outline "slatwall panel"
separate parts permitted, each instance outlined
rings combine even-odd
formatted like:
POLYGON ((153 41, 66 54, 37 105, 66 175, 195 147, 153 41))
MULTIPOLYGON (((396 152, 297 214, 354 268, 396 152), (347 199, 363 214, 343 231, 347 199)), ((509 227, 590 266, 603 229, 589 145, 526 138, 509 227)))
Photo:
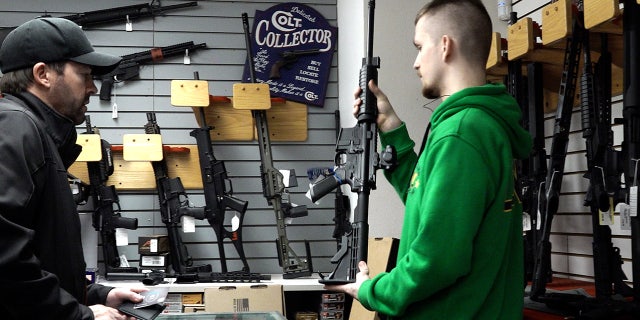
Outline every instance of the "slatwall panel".
MULTIPOLYGON (((587 170, 587 163, 585 155, 585 141, 582 135, 582 127, 579 107, 573 109, 569 141, 558 212, 553 221, 551 238, 552 248, 552 268, 555 274, 584 280, 593 281, 593 273, 592 227, 590 209, 583 204, 589 181, 582 176, 587 170)), ((631 250, 630 231, 620 229, 619 211, 616 207, 615 225, 611 226, 612 232, 612 241, 614 246, 620 248, 623 261, 623 269, 630 282, 632 278, 631 263, 631 250)), ((513 11, 518 12, 518 17, 530 17, 544 28, 541 18, 541 9, 551 1, 533 0, 521 0, 513 3, 513 11)), ((545 114, 545 146, 548 154, 550 152, 555 120, 555 113, 545 114)), ((612 119, 622 118, 622 96, 612 98, 612 119)), ((622 125, 613 125, 614 137, 614 144, 618 150, 623 139, 622 125)))
MULTIPOLYGON (((240 80, 246 55, 241 13, 247 12, 252 25, 255 10, 266 10, 280 1, 252 0, 248 1, 197 1, 199 6, 171 11, 160 17, 133 21, 133 32, 124 32, 124 23, 87 29, 86 33, 98 51, 119 55, 124 55, 160 46, 166 46, 188 41, 207 44, 207 49, 191 53, 191 65, 183 65, 183 57, 171 57, 155 64, 142 66, 139 79, 117 85, 114 89, 116 96, 111 102, 100 101, 97 96, 93 97, 88 107, 92 123, 100 129, 102 137, 113 144, 121 144, 123 134, 142 133, 148 111, 155 111, 165 144, 196 144, 188 132, 197 127, 191 108, 175 108, 170 105, 170 81, 174 79, 193 79, 193 71, 199 71, 200 79, 209 81, 209 94, 232 96, 232 85, 240 80), (118 103, 118 118, 112 118, 112 102, 118 103)), ((303 142, 272 142, 274 166, 279 169, 295 169, 298 176, 298 187, 290 189, 292 202, 309 206, 309 216, 294 219, 286 230, 294 252, 304 257, 304 239, 310 241, 314 270, 325 272, 333 270, 328 260, 336 251, 336 243, 332 237, 334 209, 331 195, 317 206, 304 196, 308 189, 307 168, 333 166, 335 139, 335 126, 334 111, 338 109, 337 51, 332 64, 326 99, 324 107, 308 106, 308 140, 303 142)), ((257 142, 214 142, 215 158, 225 161, 236 197, 249 201, 243 227, 244 247, 252 272, 269 273, 280 273, 275 242, 277 235, 275 214, 262 195, 259 171, 260 159, 257 142)), ((0 2, 0 26, 14 26, 46 12, 52 16, 61 16, 82 12, 142 3, 146 0, 83 0, 25 0, 0 2)), ((118 249, 137 267, 138 262, 137 243, 138 235, 166 234, 159 212, 158 198, 153 190, 136 192, 119 191, 123 217, 138 217, 140 226, 136 231, 129 231, 129 245, 118 249)), ((181 234, 196 264, 210 263, 217 272, 220 264, 215 235, 206 221, 197 221, 196 233, 181 234)), ((320 12, 333 26, 337 25, 336 0, 298 0, 320 12)), ((229 243, 227 254, 231 270, 241 269, 241 262, 229 243)), ((195 206, 204 205, 202 190, 189 190, 190 198, 195 206)), ((163 6, 185 1, 162 1, 163 6)), ((80 210, 88 214, 91 207, 86 205, 80 210)), ((98 237, 98 232, 88 233, 90 237, 98 237)), ((78 132, 84 132, 85 128, 79 125, 78 132)), ((98 259, 102 258, 101 250, 98 250, 98 259)))

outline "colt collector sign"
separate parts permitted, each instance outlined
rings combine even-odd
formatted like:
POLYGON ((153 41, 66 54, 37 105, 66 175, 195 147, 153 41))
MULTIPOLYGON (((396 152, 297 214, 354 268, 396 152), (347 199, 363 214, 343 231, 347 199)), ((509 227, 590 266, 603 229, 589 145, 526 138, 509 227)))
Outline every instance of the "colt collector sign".
MULTIPOLYGON (((269 84, 271 95, 302 103, 318 106, 323 106, 333 54, 337 38, 337 28, 330 26, 326 20, 314 9, 298 3, 284 3, 272 7, 265 11, 256 11, 252 31, 252 54, 255 70, 256 82, 269 84)), ((245 64, 243 78, 246 82, 250 82, 250 78, 247 65, 245 64)))

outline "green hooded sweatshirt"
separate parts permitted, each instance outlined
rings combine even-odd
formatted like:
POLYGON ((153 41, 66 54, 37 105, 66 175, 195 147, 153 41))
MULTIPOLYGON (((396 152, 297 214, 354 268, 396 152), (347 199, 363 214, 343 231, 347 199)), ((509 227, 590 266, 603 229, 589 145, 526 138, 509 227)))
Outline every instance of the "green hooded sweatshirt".
POLYGON ((431 129, 424 150, 419 158, 413 150, 414 145, 404 125, 390 132, 380 133, 381 145, 394 145, 398 154, 399 166, 392 172, 385 171, 385 175, 404 201, 406 207, 396 267, 389 272, 380 274, 362 284, 357 296, 364 307, 400 319, 491 319, 522 319, 524 274, 523 265, 522 208, 514 190, 514 158, 528 157, 532 144, 531 137, 519 124, 521 113, 516 101, 510 96, 503 85, 488 84, 483 86, 467 88, 452 95, 435 110, 431 118, 431 129))

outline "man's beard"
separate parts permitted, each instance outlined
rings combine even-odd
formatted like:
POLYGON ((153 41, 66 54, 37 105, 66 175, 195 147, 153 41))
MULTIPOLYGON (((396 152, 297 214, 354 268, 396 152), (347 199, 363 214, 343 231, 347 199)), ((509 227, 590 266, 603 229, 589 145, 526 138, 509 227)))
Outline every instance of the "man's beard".
POLYGON ((440 98, 440 90, 436 88, 432 87, 423 87, 422 92, 422 94, 425 98, 430 99, 436 99, 440 98))

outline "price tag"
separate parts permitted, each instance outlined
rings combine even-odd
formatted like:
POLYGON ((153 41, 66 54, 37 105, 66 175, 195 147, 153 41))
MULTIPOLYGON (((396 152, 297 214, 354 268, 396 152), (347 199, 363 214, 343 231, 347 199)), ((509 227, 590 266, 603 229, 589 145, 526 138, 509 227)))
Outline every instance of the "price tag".
POLYGON ((128 239, 128 234, 127 229, 121 228, 116 228, 115 232, 116 246, 125 246, 129 244, 128 239))
POLYGON ((237 214, 237 212, 231 220, 231 225, 232 231, 235 231, 239 229, 240 225, 240 220, 237 214))
POLYGON ((184 51, 184 59, 182 63, 185 64, 191 64, 191 57, 189 57, 189 49, 188 49, 184 51))
POLYGON ((183 232, 187 233, 191 233, 195 232, 195 220, 193 217, 189 216, 182 216, 182 220, 183 232))
POLYGON ((127 32, 131 32, 133 31, 132 22, 130 20, 128 14, 126 17, 127 22, 126 20, 125 31, 127 32))
POLYGON ((622 203, 624 204, 620 204, 620 229, 623 230, 631 230, 631 209, 629 205, 622 203))
POLYGON ((635 217, 637 216, 638 202, 638 188, 637 186, 633 186, 629 188, 629 199, 630 213, 631 217, 635 217))
POLYGON ((522 216, 523 226, 523 231, 530 231, 532 228, 531 223, 531 219, 530 215, 526 212, 523 212, 522 216))
POLYGON ((115 101, 112 105, 112 119, 117 119, 118 117, 118 107, 116 102, 115 101))

